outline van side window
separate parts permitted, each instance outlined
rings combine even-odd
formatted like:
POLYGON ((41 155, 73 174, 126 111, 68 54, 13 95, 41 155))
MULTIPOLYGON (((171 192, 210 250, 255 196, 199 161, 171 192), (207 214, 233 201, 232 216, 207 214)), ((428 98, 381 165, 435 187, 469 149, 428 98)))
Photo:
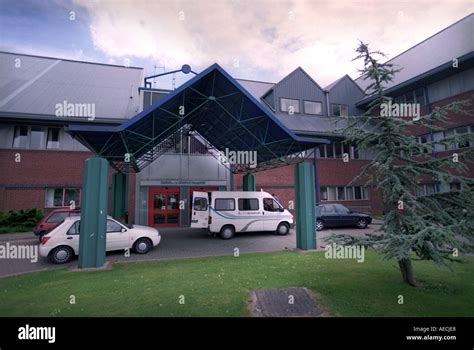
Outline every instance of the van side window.
POLYGON ((215 210, 218 211, 231 211, 235 210, 235 200, 232 198, 219 198, 215 199, 215 210))
POLYGON ((194 199, 194 203, 193 206, 194 210, 199 211, 206 211, 207 209, 207 200, 206 198, 198 197, 194 199))
POLYGON ((276 201, 272 198, 264 198, 263 200, 264 210, 267 211, 279 211, 281 207, 278 203, 277 201, 276 201))
POLYGON ((239 199, 238 200, 238 210, 241 211, 254 211, 259 210, 259 206, 258 199, 256 198, 249 199, 245 198, 241 198, 239 199))

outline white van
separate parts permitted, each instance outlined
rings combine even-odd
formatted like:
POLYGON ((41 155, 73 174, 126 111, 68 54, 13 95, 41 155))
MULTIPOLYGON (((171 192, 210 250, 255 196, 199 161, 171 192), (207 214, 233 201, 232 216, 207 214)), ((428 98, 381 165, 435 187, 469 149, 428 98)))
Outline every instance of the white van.
POLYGON ((212 233, 219 233, 222 239, 231 239, 236 232, 272 231, 280 235, 287 235, 293 224, 293 215, 279 203, 273 196, 266 192, 240 191, 214 191, 212 192, 194 192, 191 225, 192 228, 207 228, 212 233))

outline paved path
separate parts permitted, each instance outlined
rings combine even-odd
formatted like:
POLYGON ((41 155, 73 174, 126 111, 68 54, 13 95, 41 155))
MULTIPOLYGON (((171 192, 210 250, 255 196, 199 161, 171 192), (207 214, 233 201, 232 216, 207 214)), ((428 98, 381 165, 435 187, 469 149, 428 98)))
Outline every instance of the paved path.
MULTIPOLYGON (((141 255, 131 253, 131 257, 126 257, 122 251, 108 253, 106 259, 111 262, 126 261, 140 261, 174 259, 196 257, 233 255, 234 249, 238 248, 240 254, 246 253, 278 251, 295 249, 296 245, 295 230, 291 230, 287 236, 278 236, 271 233, 262 232, 254 233, 238 233, 232 240, 224 240, 209 236, 206 231, 200 229, 180 228, 162 228, 160 231, 162 238, 160 245, 147 254, 141 255)), ((0 277, 58 268, 63 268, 67 266, 77 266, 77 258, 65 265, 56 265, 51 263, 45 258, 40 257, 36 263, 29 260, 9 259, 0 260, 0 277)), ((38 245, 38 238, 31 233, 0 234, 0 245, 6 246, 7 243, 11 245, 38 245)), ((372 232, 380 226, 372 225, 366 230, 352 229, 329 229, 318 232, 317 239, 318 251, 326 244, 321 240, 332 233, 345 233, 355 235, 361 235, 372 232)))

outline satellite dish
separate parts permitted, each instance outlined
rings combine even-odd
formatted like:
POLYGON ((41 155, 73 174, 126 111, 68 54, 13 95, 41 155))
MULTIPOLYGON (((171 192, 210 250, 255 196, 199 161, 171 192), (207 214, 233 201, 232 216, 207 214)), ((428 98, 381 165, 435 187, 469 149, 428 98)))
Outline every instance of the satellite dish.
POLYGON ((190 65, 185 64, 185 65, 182 66, 181 71, 185 74, 187 74, 191 72, 191 68, 190 65))

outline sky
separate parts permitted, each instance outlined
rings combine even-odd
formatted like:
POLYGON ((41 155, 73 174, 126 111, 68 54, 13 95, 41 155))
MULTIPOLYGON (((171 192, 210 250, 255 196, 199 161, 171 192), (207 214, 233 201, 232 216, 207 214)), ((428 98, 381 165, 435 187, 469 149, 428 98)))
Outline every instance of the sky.
MULTIPOLYGON (((0 0, 0 50, 12 52, 96 62, 143 67, 147 76, 177 69, 188 63, 196 73, 217 62, 235 78, 277 82, 300 65, 323 87, 346 74, 356 79, 361 62, 352 61, 359 39, 370 44, 371 49, 382 50, 390 59, 474 11, 474 0, 405 1, 371 0, 352 1, 342 0, 321 1, 227 0, 176 1, 110 0, 0 0)), ((172 76, 156 79, 156 88, 173 88, 172 76)), ((175 86, 179 86, 188 76, 176 74, 175 86)))

